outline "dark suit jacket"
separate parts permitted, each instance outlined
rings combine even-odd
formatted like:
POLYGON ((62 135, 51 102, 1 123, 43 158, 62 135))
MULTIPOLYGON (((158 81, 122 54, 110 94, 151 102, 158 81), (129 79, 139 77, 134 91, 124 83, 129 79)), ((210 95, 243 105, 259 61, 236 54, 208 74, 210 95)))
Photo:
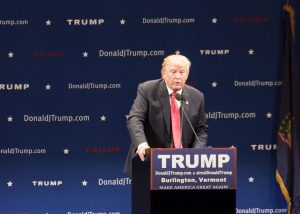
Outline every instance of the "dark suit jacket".
MULTIPOLYGON (((151 148, 168 148, 172 147, 172 136, 170 106, 170 99, 166 85, 163 79, 146 81, 138 86, 137 96, 132 106, 127 122, 127 126, 130 136, 132 142, 128 154, 124 170, 125 173, 131 175, 131 159, 136 156, 136 149, 140 143, 147 142, 151 148)), ((184 148, 200 148, 205 146, 207 141, 207 131, 208 129, 204 106, 204 96, 200 91, 190 86, 186 85, 183 88, 182 95, 186 96, 186 101, 184 104, 184 109, 200 141, 198 142, 185 116, 181 117, 182 127, 182 143, 184 148)))

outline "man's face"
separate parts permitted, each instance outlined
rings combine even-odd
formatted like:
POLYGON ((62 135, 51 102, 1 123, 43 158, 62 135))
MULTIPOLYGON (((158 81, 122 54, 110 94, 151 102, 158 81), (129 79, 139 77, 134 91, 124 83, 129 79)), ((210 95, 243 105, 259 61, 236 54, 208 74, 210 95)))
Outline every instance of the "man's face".
POLYGON ((162 70, 162 77, 166 83, 167 86, 171 89, 176 92, 183 88, 188 77, 188 69, 185 67, 177 65, 166 65, 162 70))

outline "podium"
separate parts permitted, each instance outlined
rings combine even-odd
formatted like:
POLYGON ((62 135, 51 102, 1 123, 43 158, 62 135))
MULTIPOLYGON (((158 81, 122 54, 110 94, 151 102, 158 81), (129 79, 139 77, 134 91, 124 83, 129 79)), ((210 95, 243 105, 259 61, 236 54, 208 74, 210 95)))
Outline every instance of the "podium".
POLYGON ((150 156, 146 161, 142 162, 138 156, 132 160, 132 214, 160 214, 193 213, 202 214, 213 213, 232 214, 236 212, 236 148, 215 148, 213 149, 151 149, 150 156))

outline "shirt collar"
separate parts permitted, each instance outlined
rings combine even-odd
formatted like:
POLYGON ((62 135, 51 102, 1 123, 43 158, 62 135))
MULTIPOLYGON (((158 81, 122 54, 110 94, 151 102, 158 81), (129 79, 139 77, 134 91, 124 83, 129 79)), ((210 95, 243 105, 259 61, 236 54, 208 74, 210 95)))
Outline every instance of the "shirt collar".
MULTIPOLYGON (((170 96, 173 92, 173 90, 171 89, 166 85, 168 92, 168 93, 170 96)), ((179 93, 181 96, 182 92, 182 89, 181 89, 175 93, 179 93)))

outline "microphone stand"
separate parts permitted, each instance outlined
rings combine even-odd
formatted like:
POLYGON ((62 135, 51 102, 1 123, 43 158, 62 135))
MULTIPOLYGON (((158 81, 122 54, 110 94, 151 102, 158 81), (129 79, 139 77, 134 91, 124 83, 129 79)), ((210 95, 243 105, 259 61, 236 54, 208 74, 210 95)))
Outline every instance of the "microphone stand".
POLYGON ((182 145, 182 130, 183 118, 183 114, 184 114, 194 134, 194 135, 199 143, 200 144, 200 148, 204 147, 203 146, 203 142, 202 144, 201 142, 193 127, 193 126, 190 121, 184 109, 184 105, 185 99, 183 96, 184 95, 176 94, 176 99, 181 101, 181 125, 180 123, 181 127, 180 126, 181 130, 181 147, 182 145))
POLYGON ((202 149, 203 145, 197 135, 189 119, 188 118, 188 117, 185 111, 183 111, 184 114, 187 119, 188 122, 196 138, 200 145, 200 149, 201 147, 202 149))

